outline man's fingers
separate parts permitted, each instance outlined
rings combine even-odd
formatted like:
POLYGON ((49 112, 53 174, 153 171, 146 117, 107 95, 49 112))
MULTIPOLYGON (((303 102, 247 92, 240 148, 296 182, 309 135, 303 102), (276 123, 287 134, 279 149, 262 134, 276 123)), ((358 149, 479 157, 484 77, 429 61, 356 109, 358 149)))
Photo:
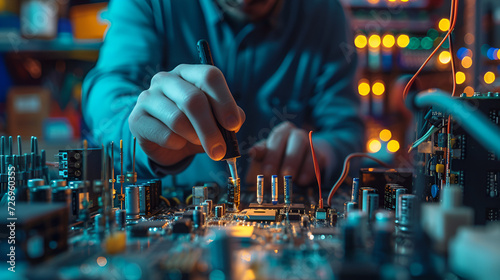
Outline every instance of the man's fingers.
POLYGON ((297 176, 301 165, 306 157, 307 149, 309 147, 307 134, 304 130, 298 129, 293 129, 290 133, 286 147, 285 153, 281 169, 281 175, 291 175, 294 179, 297 176))
POLYGON ((188 82, 193 84, 204 92, 207 96, 209 102, 217 119, 222 126, 228 130, 235 131, 239 129, 243 123, 238 107, 228 87, 223 74, 217 67, 208 65, 187 65, 183 64, 176 67, 172 72, 188 82))
POLYGON ((158 89, 149 91, 151 96, 150 101, 141 103, 141 105, 148 114, 162 122, 175 133, 192 143, 198 145, 202 145, 192 125, 186 115, 169 99, 161 92, 158 89))
POLYGON ((171 130, 167 126, 157 119, 150 116, 144 112, 135 112, 142 109, 135 107, 131 114, 129 118, 129 126, 131 131, 134 136, 136 136, 139 142, 151 142, 156 144, 164 148, 175 150, 180 150, 186 145, 187 141, 183 138, 176 134, 171 130), (133 125, 138 124, 140 125, 133 125))
POLYGON ((214 160, 221 160, 226 153, 226 149, 224 141, 213 116, 210 104, 205 93, 191 83, 187 82, 175 75, 168 73, 162 73, 163 82, 155 81, 155 87, 160 88, 167 98, 173 101, 176 105, 188 118, 197 134, 206 153, 214 160), (164 81, 169 78, 169 83, 164 81))
POLYGON ((288 122, 284 122, 272 130, 266 142, 266 154, 263 160, 263 173, 267 176, 277 174, 280 168, 283 157, 288 139, 289 135, 291 131, 294 127, 294 125, 288 122))

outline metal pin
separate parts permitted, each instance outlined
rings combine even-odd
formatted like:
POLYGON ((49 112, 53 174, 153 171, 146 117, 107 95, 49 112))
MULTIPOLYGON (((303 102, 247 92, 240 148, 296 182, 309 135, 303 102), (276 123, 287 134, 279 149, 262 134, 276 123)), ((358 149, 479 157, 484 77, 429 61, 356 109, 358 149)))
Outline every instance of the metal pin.
POLYGON ((12 136, 9 136, 9 155, 12 156, 13 154, 13 140, 12 136))
MULTIPOLYGON (((111 152, 111 156, 109 164, 110 165, 111 175, 109 181, 112 185, 111 192, 113 193, 115 190, 115 182, 116 182, 114 170, 114 144, 113 140, 110 144, 111 152)), ((111 199, 113 199, 113 196, 111 196, 111 199)), ((114 205, 113 206, 114 208, 114 205)))
POLYGON ((34 139, 36 137, 32 136, 30 141, 31 153, 34 153, 35 152, 35 148, 34 139))
POLYGON ((1 136, 1 142, 0 153, 1 155, 5 155, 5 136, 1 136))
POLYGON ((17 137, 18 151, 18 155, 20 155, 21 157, 22 153, 22 142, 21 137, 19 134, 17 137))
POLYGON ((35 155, 38 155, 38 141, 37 137, 34 137, 34 151, 35 155))
POLYGON ((134 137, 133 140, 133 167, 132 171, 134 175, 135 173, 135 166, 136 150, 136 137, 134 137))

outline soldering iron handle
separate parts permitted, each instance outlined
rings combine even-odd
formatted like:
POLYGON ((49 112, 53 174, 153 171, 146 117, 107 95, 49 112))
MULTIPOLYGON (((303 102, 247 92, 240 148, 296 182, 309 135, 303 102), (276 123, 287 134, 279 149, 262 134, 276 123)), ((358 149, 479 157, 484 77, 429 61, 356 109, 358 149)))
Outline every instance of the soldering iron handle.
MULTIPOLYGON (((227 148, 225 156, 224 155, 223 160, 231 158, 235 158, 241 156, 239 149, 238 142, 235 132, 226 130, 220 123, 216 120, 217 125, 222 135, 225 142, 227 148)), ((213 60, 209 46, 208 42, 202 39, 197 42, 197 48, 199 56, 200 62, 202 64, 210 65, 214 66, 213 60)))

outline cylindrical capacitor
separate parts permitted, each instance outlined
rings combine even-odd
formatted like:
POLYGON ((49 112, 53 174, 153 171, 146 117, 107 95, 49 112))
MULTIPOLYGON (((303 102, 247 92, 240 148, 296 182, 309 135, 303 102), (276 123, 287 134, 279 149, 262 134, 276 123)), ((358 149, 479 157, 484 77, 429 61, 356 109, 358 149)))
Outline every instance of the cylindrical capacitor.
POLYGON ((206 203, 208 203, 207 216, 207 217, 211 215, 212 213, 213 205, 213 201, 210 199, 205 200, 206 203))
POLYGON ((220 218, 224 215, 222 213, 223 211, 223 207, 221 206, 215 206, 215 217, 220 218))
POLYGON ((201 205, 203 213, 205 213, 208 217, 208 210, 209 204, 206 202, 202 202, 201 205))
POLYGON ((29 188, 39 187, 44 185, 44 180, 42 179, 29 179, 27 184, 29 188))
POLYGON ((94 228, 96 232, 103 232, 105 229, 105 223, 104 216, 101 214, 96 214, 94 218, 94 228))
POLYGON ((286 204, 288 205, 292 203, 292 197, 293 193, 292 190, 293 186, 292 177, 291 175, 288 175, 284 176, 284 191, 285 197, 284 199, 286 204))
POLYGON ((362 191, 361 202, 362 211, 368 213, 368 202, 367 204, 368 198, 368 194, 375 193, 376 193, 376 189, 367 187, 364 187, 360 189, 361 193, 362 191))
POLYGON ((359 178, 353 178, 352 188, 351 201, 356 203, 356 205, 359 201, 359 178))
POLYGON ((404 188, 398 188, 400 189, 396 189, 395 196, 395 203, 396 201, 395 210, 395 219, 396 223, 398 223, 400 214, 400 201, 399 197, 402 195, 407 193, 407 190, 404 188))
POLYGON ((140 212, 139 195, 139 190, 138 186, 135 185, 125 186, 125 202, 126 218, 129 219, 138 219, 139 217, 140 212))
POLYGON ((152 210, 151 209, 151 185, 147 184, 144 184, 139 186, 139 198, 140 214, 143 215, 147 215, 151 214, 152 210))
POLYGON ((203 223, 202 219, 203 217, 203 210, 201 206, 195 206, 195 208, 193 211, 193 225, 195 229, 198 229, 202 227, 203 223))
POLYGON ((52 200, 52 188, 49 186, 40 186, 31 189, 31 201, 38 202, 51 202, 52 200))
POLYGON ((276 175, 272 175, 272 182, 271 180, 272 186, 272 203, 273 205, 277 205, 278 203, 278 176, 276 175))
POLYGON ((344 203, 344 216, 345 218, 348 217, 349 212, 356 210, 357 210, 358 204, 357 202, 356 202, 349 201, 344 203))
POLYGON ((400 204, 400 208, 399 215, 400 213, 399 222, 398 224, 401 231, 410 231, 413 224, 413 223, 417 222, 415 219, 415 206, 416 196, 412 194, 403 194, 399 196, 400 204))
POLYGON ((115 214, 115 221, 118 228, 118 229, 122 229, 125 228, 126 224, 126 211, 121 209, 116 209, 115 214))
POLYGON ((379 195, 374 193, 371 193, 367 195, 367 201, 368 219, 371 220, 374 218, 374 215, 377 210, 379 207, 379 195))
POLYGON ((258 175, 257 178, 257 202, 258 204, 262 204, 263 200, 263 196, 264 180, 264 175, 258 175))

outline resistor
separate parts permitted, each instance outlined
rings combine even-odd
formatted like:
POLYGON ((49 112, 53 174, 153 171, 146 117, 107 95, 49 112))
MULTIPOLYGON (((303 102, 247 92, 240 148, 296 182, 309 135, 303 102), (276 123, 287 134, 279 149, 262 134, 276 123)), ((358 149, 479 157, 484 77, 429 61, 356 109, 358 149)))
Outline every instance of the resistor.
POLYGON ((272 203, 273 205, 277 205, 278 203, 278 176, 276 175, 272 175, 272 203))
POLYGON ((292 176, 288 175, 287 175, 285 176, 284 177, 284 188, 285 200, 285 204, 289 205, 290 204, 292 203, 292 191, 293 185, 292 180, 292 176))
POLYGON ((262 204, 263 200, 263 194, 264 176, 262 175, 258 175, 257 178, 257 202, 259 205, 262 204))

